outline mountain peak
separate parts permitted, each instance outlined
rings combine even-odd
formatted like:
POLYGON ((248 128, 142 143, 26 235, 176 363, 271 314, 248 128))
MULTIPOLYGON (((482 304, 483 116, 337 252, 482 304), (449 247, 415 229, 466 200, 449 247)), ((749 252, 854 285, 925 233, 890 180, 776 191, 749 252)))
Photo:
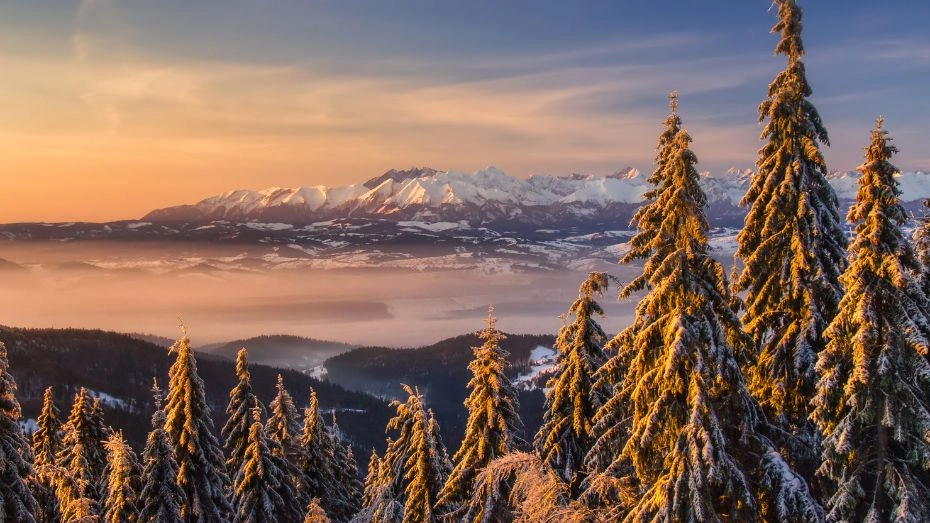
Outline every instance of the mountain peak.
POLYGON ((413 167, 408 169, 402 170, 392 169, 377 177, 368 180, 363 185, 369 189, 373 189, 379 186, 384 182, 388 180, 399 182, 405 181, 411 179, 433 176, 441 171, 428 167, 413 167))

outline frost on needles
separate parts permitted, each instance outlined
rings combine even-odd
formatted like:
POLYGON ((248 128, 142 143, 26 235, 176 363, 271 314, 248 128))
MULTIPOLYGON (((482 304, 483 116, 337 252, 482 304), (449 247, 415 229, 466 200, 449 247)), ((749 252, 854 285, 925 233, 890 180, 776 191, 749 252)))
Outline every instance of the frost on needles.
POLYGON ((794 0, 776 0, 779 19, 772 31, 781 35, 775 50, 787 58, 787 66, 770 84, 767 97, 759 106, 760 121, 765 121, 762 137, 765 143, 759 152, 758 169, 742 202, 749 210, 739 236, 736 257, 742 266, 734 283, 736 289, 745 293, 745 312, 741 319, 753 342, 753 360, 743 368, 749 390, 758 401, 768 419, 782 428, 779 444, 789 453, 785 456, 809 478, 818 460, 819 435, 809 418, 810 404, 816 382, 815 367, 817 354, 825 344, 824 331, 835 314, 841 294, 838 278, 845 265, 846 240, 834 191, 827 181, 827 170, 819 144, 829 144, 826 130, 817 111, 808 98, 812 93, 803 64, 804 49, 801 37, 801 11, 794 0))
POLYGON ((879 117, 867 148, 857 199, 847 217, 856 227, 856 236, 850 248, 850 265, 840 279, 845 291, 837 316, 826 332, 830 340, 817 362, 819 379, 813 417, 824 434, 822 463, 817 473, 828 482, 827 510, 830 520, 924 522, 930 512, 930 346, 930 302, 917 281, 921 268, 914 250, 899 228, 908 219, 898 199, 901 194, 895 179, 896 169, 889 161, 895 151, 879 117))
MULTIPOLYGON (((594 449, 622 449, 619 459, 629 461, 640 493, 632 499, 624 518, 628 521, 691 521, 742 520, 821 521, 823 513, 800 477, 789 467, 772 443, 760 432, 761 422, 758 406, 744 385, 735 351, 744 341, 723 267, 708 253, 707 224, 702 210, 707 200, 698 183, 697 159, 689 148, 691 137, 681 129, 670 143, 655 199, 651 204, 660 220, 639 231, 643 252, 648 254, 641 281, 650 291, 638 304, 633 325, 619 334, 610 344, 614 368, 613 397, 598 413, 597 420, 619 420, 624 426, 616 427, 602 421, 601 439, 618 437, 620 441, 598 441, 594 449)), ((608 455, 591 461, 604 465, 611 463, 608 455)), ((626 287, 623 296, 633 291, 626 287)))

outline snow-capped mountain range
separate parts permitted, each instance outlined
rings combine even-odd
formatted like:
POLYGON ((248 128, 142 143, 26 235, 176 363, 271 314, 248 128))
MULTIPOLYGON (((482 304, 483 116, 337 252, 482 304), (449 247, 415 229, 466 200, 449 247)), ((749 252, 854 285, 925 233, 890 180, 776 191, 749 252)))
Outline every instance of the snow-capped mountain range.
MULTIPOLYGON (((424 168, 390 171, 365 183, 334 187, 321 186, 231 191, 202 200, 198 203, 156 210, 143 217, 145 221, 166 223, 219 221, 306 224, 337 218, 363 218, 455 222, 466 222, 473 226, 524 228, 607 226, 625 227, 648 189, 647 175, 634 168, 628 168, 608 176, 574 174, 562 177, 534 175, 526 179, 511 177, 494 166, 471 173, 424 168)), ((702 173, 702 184, 709 201, 708 216, 713 224, 721 226, 739 226, 744 212, 738 205, 752 176, 752 170, 731 169, 721 174, 702 173)), ((908 172, 899 176, 904 202, 914 202, 930 197, 930 173, 908 172)), ((829 179, 842 203, 853 201, 857 187, 858 172, 833 173, 829 179)))

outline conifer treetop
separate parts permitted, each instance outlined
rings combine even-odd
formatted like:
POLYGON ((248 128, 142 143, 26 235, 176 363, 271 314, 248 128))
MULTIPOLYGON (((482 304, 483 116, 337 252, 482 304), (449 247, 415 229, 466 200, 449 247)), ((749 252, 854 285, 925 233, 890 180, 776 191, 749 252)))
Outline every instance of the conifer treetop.
POLYGON ((801 11, 795 0, 774 0, 778 7, 778 21, 771 31, 774 33, 780 33, 780 39, 775 49, 777 54, 783 54, 790 60, 799 60, 805 53, 803 44, 800 37, 802 30, 801 11))

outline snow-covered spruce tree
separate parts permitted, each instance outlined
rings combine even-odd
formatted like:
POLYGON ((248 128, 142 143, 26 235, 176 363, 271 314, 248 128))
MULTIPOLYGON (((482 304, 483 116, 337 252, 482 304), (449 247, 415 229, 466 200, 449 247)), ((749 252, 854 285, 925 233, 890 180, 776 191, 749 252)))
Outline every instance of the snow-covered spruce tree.
POLYGON ((268 445, 268 440, 261 422, 260 408, 256 407, 252 410, 253 422, 249 431, 244 459, 234 481, 233 487, 236 509, 233 523, 273 523, 279 521, 298 521, 303 512, 303 508, 299 509, 296 514, 288 514, 286 503, 280 494, 281 486, 289 481, 284 470, 279 467, 280 460, 273 457, 268 445))
POLYGON ((405 497, 403 523, 414 523, 436 521, 438 516, 433 510, 441 489, 451 468, 446 450, 439 437, 439 428, 432 410, 427 411, 424 419, 422 398, 416 390, 420 409, 413 411, 407 459, 404 464, 404 477, 406 481, 404 493, 405 497))
POLYGON ((407 402, 392 401, 391 406, 396 409, 396 414, 388 423, 387 430, 397 431, 397 439, 389 439, 387 449, 378 469, 378 480, 369 482, 373 487, 370 493, 365 493, 370 502, 353 521, 369 521, 375 523, 430 523, 438 521, 439 515, 433 510, 441 488, 451 468, 446 451, 439 435, 439 427, 431 411, 425 409, 422 396, 417 389, 402 385, 408 396, 407 402))
POLYGON ((305 523, 330 523, 331 521, 316 499, 314 499, 308 504, 303 522, 305 523))
MULTIPOLYGON (((596 373, 595 390, 604 391, 607 396, 605 403, 596 411, 592 432, 597 435, 585 458, 585 466, 594 477, 589 478, 585 496, 592 506, 597 498, 612 505, 604 511, 622 512, 622 506, 636 499, 636 490, 631 465, 622 452, 628 437, 630 412, 625 395, 608 393, 622 382, 634 353, 630 350, 618 352, 619 347, 632 345, 631 341, 617 335, 605 345, 605 352, 614 354, 596 373), (597 492, 605 488, 604 496, 597 492)), ((662 232, 665 200, 659 201, 659 197, 669 185, 665 180, 669 175, 668 160, 676 149, 676 138, 681 129, 681 120, 677 112, 679 95, 673 91, 669 96, 670 113, 665 120, 657 142, 655 162, 657 166, 647 181, 653 188, 643 195, 645 200, 630 222, 638 230, 629 243, 630 249, 619 261, 624 264, 652 257, 658 259, 674 250, 673 244, 654 241, 662 232)), ((635 293, 648 289, 650 272, 645 270, 620 290, 620 299, 628 298, 635 293)), ((629 329, 623 334, 628 337, 636 329, 629 329)))
POLYGON ((60 412, 53 402, 53 387, 48 387, 44 393, 42 409, 37 419, 37 429, 32 436, 32 446, 36 466, 51 465, 55 464, 56 458, 62 447, 62 425, 60 412))
MULTIPOLYGON (((631 502, 626 521, 754 521, 758 520, 797 521, 821 521, 822 512, 804 483, 759 429, 763 424, 756 404, 744 385, 733 346, 744 341, 723 267, 708 253, 707 224, 703 211, 707 199, 700 187, 696 155, 688 148, 692 138, 682 129, 675 138, 665 166, 664 188, 655 203, 663 222, 651 235, 650 255, 643 269, 650 292, 639 302, 633 324, 611 341, 617 352, 610 362, 620 361, 629 367, 614 388, 614 397, 601 408, 622 408, 631 420, 611 437, 628 433, 621 456, 629 461, 643 494, 631 502)), ((634 288, 622 288, 620 296, 627 296, 634 288)))
MULTIPOLYGON (((504 371, 509 365, 507 358, 508 352, 499 345, 507 337, 496 328, 493 307, 489 307, 486 328, 477 334, 484 343, 479 347, 473 347, 474 358, 468 366, 473 375, 468 385, 471 392, 464 402, 469 414, 463 440, 453 459, 455 466, 442 489, 437 505, 445 513, 462 515, 473 488, 474 476, 493 460, 515 450, 518 442, 518 433, 524 428, 519 415, 518 394, 504 371)), ((479 511, 475 513, 464 514, 464 519, 470 521, 488 521, 494 519, 494 515, 479 511)))
POLYGON ((53 402, 53 389, 50 387, 45 390, 42 408, 37 420, 37 429, 32 436, 32 447, 34 458, 34 473, 30 481, 30 488, 36 500, 38 508, 37 520, 41 522, 51 522, 60 520, 59 502, 54 493, 57 488, 57 482, 56 478, 61 472, 55 470, 57 456, 62 447, 62 425, 60 412, 53 402))
POLYGON ((221 437, 225 440, 224 447, 227 453, 226 470, 229 475, 235 475, 243 463, 249 436, 250 428, 253 423, 252 410, 258 408, 263 412, 263 407, 253 392, 247 363, 248 351, 243 348, 238 351, 236 361, 236 369, 237 383, 229 394, 229 403, 226 410, 227 420, 221 431, 221 437))
POLYGON ((105 445, 108 455, 108 463, 106 472, 107 482, 107 493, 104 504, 104 510, 103 523, 136 523, 139 519, 139 494, 141 490, 141 468, 135 454, 132 449, 126 442, 120 432, 112 433, 105 445))
POLYGON ((66 469, 75 482, 72 483, 86 489, 65 497, 71 499, 88 498, 93 500, 97 506, 101 505, 106 493, 105 471, 107 460, 105 443, 109 436, 109 429, 104 422, 98 400, 91 397, 86 388, 81 388, 76 394, 68 420, 64 427, 63 443, 57 459, 58 465, 66 469))
MULTIPOLYGON (((373 448, 369 463, 368 470, 364 484, 363 501, 362 508, 351 521, 355 523, 393 523, 400 520, 402 516, 403 505, 398 501, 400 497, 402 461, 397 459, 393 468, 389 466, 386 460, 379 457, 377 453, 373 448)), ((393 445, 393 439, 389 437, 387 441, 387 449, 391 449, 393 445)))
POLYGON ((827 133, 814 106, 808 99, 812 92, 806 78, 801 37, 801 10, 794 0, 776 0, 779 19, 772 31, 781 34, 775 52, 787 56, 787 66, 769 86, 767 98, 759 105, 760 121, 767 121, 761 136, 765 143, 759 152, 758 169, 741 204, 749 207, 744 226, 738 237, 736 257, 742 264, 734 283, 735 289, 745 292, 745 311, 741 321, 754 343, 752 358, 743 369, 750 392, 760 404, 768 420, 782 429, 779 443, 787 453, 786 458, 809 480, 819 461, 819 434, 808 416, 816 382, 816 355, 826 345, 823 333, 835 314, 842 292, 837 278, 845 266, 846 238, 838 210, 838 200, 827 180, 827 169, 818 144, 828 144, 827 133))
POLYGON ((920 286, 926 295, 930 297, 930 212, 930 199, 927 199, 922 202, 924 207, 928 209, 923 216, 920 217, 913 233, 913 239, 914 247, 920 266, 917 273, 920 286))
POLYGON ((334 451, 333 468, 335 483, 329 495, 333 498, 333 519, 340 522, 349 521, 360 509, 361 497, 363 488, 358 476, 358 468, 350 446, 343 443, 341 434, 334 413, 332 423, 329 429, 331 444, 334 451))
POLYGON ((166 415, 162 407, 162 392, 155 384, 153 388, 154 405, 155 411, 152 417, 152 429, 149 433, 143 455, 142 487, 139 498, 139 523, 181 523, 181 504, 185 495, 176 482, 178 469, 171 443, 165 428, 166 415))
POLYGON ((318 401, 315 391, 311 388, 308 405, 304 412, 304 423, 300 438, 301 450, 301 458, 298 466, 301 474, 301 485, 304 490, 301 494, 302 498, 308 499, 319 498, 324 509, 332 517, 334 508, 330 494, 330 490, 336 482, 334 470, 334 451, 331 440, 320 413, 318 401))
POLYGON ((22 416, 21 406, 15 396, 17 388, 15 381, 10 373, 6 347, 0 341, 0 521, 11 521, 28 523, 35 522, 38 509, 35 499, 29 489, 27 481, 32 472, 32 451, 19 423, 22 416))
POLYGON ((930 366, 926 357, 930 351, 930 305, 915 276, 920 266, 914 251, 899 227, 908 219, 899 202, 900 190, 894 177, 897 171, 889 161, 896 150, 878 118, 867 148, 856 201, 848 213, 848 220, 856 225, 856 236, 850 248, 850 265, 840 279, 846 292, 837 315, 826 332, 829 342, 819 356, 817 370, 820 377, 813 416, 824 434, 823 461, 817 473, 827 479, 830 495, 826 502, 829 519, 836 521, 925 521, 930 513, 930 366))
POLYGON ((576 495, 584 478, 583 461, 594 439, 592 431, 593 419, 606 394, 595 388, 595 373, 608 360, 603 348, 608 338, 596 320, 596 316, 603 316, 603 310, 593 297, 604 293, 608 285, 607 274, 594 272, 580 286, 578 299, 573 302, 568 311, 569 317, 573 320, 560 329, 555 344, 557 358, 554 373, 547 383, 546 406, 543 417, 543 424, 536 436, 535 445, 541 456, 562 478, 572 486, 572 494, 576 495))
POLYGON ((172 445, 178 467, 177 482, 183 493, 181 504, 181 514, 184 521, 209 523, 228 520, 233 511, 226 497, 225 488, 228 478, 224 471, 225 465, 222 452, 213 431, 213 424, 204 391, 204 384, 197 372, 196 362, 186 332, 169 350, 176 355, 176 359, 169 371, 169 384, 165 411, 166 415, 165 428, 172 445))
POLYGON ((381 464, 381 459, 373 447, 372 452, 371 452, 363 485, 363 491, 362 502, 363 506, 368 506, 374 497, 374 493, 377 487, 381 464))
POLYGON ((295 493, 295 498, 293 502, 304 508, 309 502, 311 498, 305 496, 306 490, 303 486, 303 478, 299 467, 302 457, 302 450, 300 438, 301 426, 299 419, 299 413, 290 394, 284 386, 283 377, 279 374, 277 380, 277 392, 275 397, 269 405, 269 417, 265 425, 266 434, 273 445, 270 445, 273 455, 284 460, 284 466, 289 479, 290 486, 295 493))

